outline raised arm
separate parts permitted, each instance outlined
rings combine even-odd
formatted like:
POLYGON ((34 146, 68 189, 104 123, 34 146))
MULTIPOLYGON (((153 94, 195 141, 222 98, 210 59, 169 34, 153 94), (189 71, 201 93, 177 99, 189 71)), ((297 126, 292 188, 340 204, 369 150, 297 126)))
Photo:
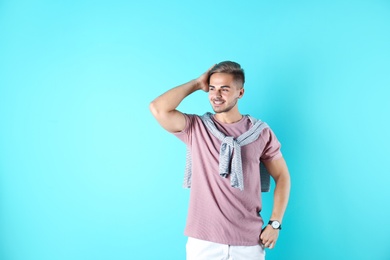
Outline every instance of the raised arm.
MULTIPOLYGON (((283 157, 278 159, 264 162, 265 165, 268 171, 275 181, 276 186, 274 192, 274 203, 272 212, 270 220, 278 220, 281 224, 288 203, 290 191, 290 177, 288 169, 285 161, 283 157)), ((272 249, 275 245, 278 238, 279 233, 279 229, 274 229, 269 225, 267 225, 261 234, 260 238, 265 247, 268 247, 272 249)))
POLYGON ((163 128, 170 132, 178 132, 184 129, 185 125, 185 118, 183 114, 176 109, 182 101, 185 98, 189 95, 198 90, 203 90, 208 92, 208 81, 210 69, 203 74, 198 78, 176 87, 169 90, 155 99, 150 103, 150 109, 153 115, 159 123, 163 128))

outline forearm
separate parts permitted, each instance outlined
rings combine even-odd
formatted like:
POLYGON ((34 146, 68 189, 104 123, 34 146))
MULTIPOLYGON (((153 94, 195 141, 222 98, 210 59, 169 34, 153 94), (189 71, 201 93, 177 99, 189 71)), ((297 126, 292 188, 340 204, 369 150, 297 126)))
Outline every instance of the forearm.
POLYGON ((170 132, 178 132, 183 130, 186 124, 186 121, 184 116, 181 112, 176 110, 176 109, 182 101, 186 97, 197 90, 199 90, 201 85, 199 79, 193 80, 179 86, 171 89, 166 92, 158 97, 150 103, 150 109, 153 115, 157 120, 161 126, 165 129, 170 132))
POLYGON ((151 102, 150 107, 153 113, 168 113, 175 110, 179 105, 187 96, 200 89, 199 85, 197 80, 191 80, 191 81, 171 89, 161 95, 151 102))
POLYGON ((271 217, 270 219, 273 220, 279 220, 281 223, 288 203, 290 191, 290 186, 291 186, 289 173, 287 171, 286 173, 279 175, 275 180, 276 186, 274 192, 274 204, 271 217))
POLYGON ((185 128, 186 122, 185 116, 181 112, 176 110, 180 103, 189 95, 198 90, 203 90, 207 92, 209 88, 208 84, 209 74, 210 69, 204 73, 199 77, 186 83, 169 90, 155 99, 151 102, 149 107, 153 115, 157 120, 161 126, 165 129, 170 132, 177 132, 181 131, 185 128))
MULTIPOLYGON (((275 181, 276 185, 274 193, 274 204, 270 220, 278 220, 281 224, 286 209, 289 197, 290 189, 290 177, 287 168, 283 159, 279 160, 273 165, 278 167, 272 167, 272 165, 269 165, 271 169, 275 170, 273 177, 275 181)), ((262 231, 260 236, 260 240, 264 247, 271 249, 275 247, 279 234, 279 229, 274 229, 271 225, 267 225, 262 231)))

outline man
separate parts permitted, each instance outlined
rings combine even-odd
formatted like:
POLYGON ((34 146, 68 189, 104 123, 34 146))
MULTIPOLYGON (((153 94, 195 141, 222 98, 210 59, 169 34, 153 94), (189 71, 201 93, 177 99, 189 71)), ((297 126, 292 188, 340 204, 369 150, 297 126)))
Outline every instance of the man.
POLYGON ((187 248, 187 259, 232 259, 237 260, 264 259, 265 253, 264 248, 275 248, 290 193, 290 176, 285 162, 280 151, 280 144, 271 129, 265 124, 239 112, 238 101, 244 94, 244 71, 238 63, 226 61, 215 65, 198 78, 169 90, 150 103, 150 110, 161 126, 178 137, 187 144, 189 157, 187 163, 189 165, 185 183, 187 187, 191 187, 188 215, 185 233, 188 237, 187 248), (263 222, 260 213, 262 208, 261 199, 261 185, 259 165, 261 160, 275 181, 274 202, 271 218, 263 230, 263 222), (199 90, 208 92, 209 101, 215 113, 202 116, 184 114, 176 109, 184 98, 199 90))

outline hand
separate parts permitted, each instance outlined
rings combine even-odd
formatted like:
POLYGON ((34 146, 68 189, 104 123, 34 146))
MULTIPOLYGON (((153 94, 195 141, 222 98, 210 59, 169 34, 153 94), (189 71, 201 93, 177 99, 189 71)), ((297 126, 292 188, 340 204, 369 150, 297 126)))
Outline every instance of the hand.
POLYGON ((275 229, 273 228, 269 225, 267 225, 262 231, 260 235, 260 241, 263 245, 265 249, 266 248, 272 249, 275 247, 279 234, 279 229, 275 229))
POLYGON ((204 90, 202 91, 208 92, 209 90, 209 73, 211 70, 215 65, 215 64, 212 66, 204 73, 198 78, 197 77, 196 81, 198 85, 198 88, 204 90))

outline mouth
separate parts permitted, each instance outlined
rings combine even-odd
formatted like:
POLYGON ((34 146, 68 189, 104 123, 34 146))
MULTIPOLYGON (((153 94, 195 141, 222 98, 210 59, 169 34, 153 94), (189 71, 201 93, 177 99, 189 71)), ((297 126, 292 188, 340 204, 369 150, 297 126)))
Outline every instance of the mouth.
POLYGON ((221 105, 225 102, 222 100, 213 100, 213 104, 219 106, 217 105, 221 105))

